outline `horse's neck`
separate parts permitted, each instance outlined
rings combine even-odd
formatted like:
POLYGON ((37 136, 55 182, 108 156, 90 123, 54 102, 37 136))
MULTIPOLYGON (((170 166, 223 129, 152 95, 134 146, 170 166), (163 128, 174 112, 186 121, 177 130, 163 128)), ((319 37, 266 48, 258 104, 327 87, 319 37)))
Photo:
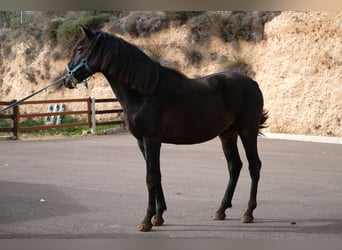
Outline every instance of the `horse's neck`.
POLYGON ((112 76, 105 75, 105 76, 111 87, 116 97, 120 103, 120 104, 126 113, 129 108, 130 108, 136 105, 138 105, 139 100, 141 99, 139 94, 133 91, 121 81, 112 76))

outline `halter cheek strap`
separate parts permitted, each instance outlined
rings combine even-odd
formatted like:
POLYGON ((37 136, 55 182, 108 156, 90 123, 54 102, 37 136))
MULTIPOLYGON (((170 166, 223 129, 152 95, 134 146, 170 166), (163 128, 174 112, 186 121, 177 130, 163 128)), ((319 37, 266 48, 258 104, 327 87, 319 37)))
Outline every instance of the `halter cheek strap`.
POLYGON ((87 68, 86 69, 91 75, 95 73, 93 71, 88 64, 86 59, 85 59, 81 61, 78 65, 74 67, 75 68, 71 70, 67 64, 66 67, 66 68, 68 75, 72 75, 73 76, 76 71, 83 67, 87 68))

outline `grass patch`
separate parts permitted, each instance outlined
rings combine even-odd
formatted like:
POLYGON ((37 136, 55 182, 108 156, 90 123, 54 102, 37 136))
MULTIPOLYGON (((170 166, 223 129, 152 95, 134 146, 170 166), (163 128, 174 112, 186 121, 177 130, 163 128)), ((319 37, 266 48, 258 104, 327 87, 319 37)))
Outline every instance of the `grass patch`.
POLYGON ((0 127, 3 128, 7 128, 11 126, 9 122, 7 121, 9 120, 1 119, 0 120, 0 127))
MULTIPOLYGON (((52 136, 57 135, 69 136, 82 135, 83 130, 87 130, 90 128, 87 126, 76 126, 78 127, 62 128, 54 128, 46 130, 40 130, 24 131, 20 132, 21 134, 37 136, 41 136, 48 135, 52 136)), ((36 119, 29 118, 19 123, 19 127, 26 127, 43 126, 44 124, 44 118, 36 119)), ((70 124, 74 123, 83 122, 86 120, 84 119, 78 119, 74 117, 64 117, 62 121, 62 124, 70 124)))
MULTIPOLYGON (((40 136, 80 136, 84 134, 84 131, 88 131, 91 129, 87 126, 74 126, 76 127, 62 128, 54 128, 45 130, 41 130, 23 131, 19 133, 27 136, 31 136, 35 137, 40 136)), ((35 119, 29 118, 19 123, 19 127, 25 127, 44 126, 44 119, 35 119)), ((71 124, 75 123, 86 122, 85 118, 80 119, 75 117, 64 117, 61 124, 71 124)), ((116 128, 120 125, 113 124, 115 125, 104 125, 96 126, 97 131, 105 130, 113 128, 116 128)), ((7 121, 0 120, 1 128, 5 125, 9 127, 10 125, 5 122, 7 121)))

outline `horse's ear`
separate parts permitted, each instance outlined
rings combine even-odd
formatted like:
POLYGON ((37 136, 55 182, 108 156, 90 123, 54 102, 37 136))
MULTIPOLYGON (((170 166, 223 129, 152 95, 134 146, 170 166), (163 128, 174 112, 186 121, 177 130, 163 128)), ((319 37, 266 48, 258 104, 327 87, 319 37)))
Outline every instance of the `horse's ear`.
POLYGON ((95 31, 85 26, 81 25, 81 29, 84 35, 90 40, 91 40, 95 37, 96 33, 95 31))

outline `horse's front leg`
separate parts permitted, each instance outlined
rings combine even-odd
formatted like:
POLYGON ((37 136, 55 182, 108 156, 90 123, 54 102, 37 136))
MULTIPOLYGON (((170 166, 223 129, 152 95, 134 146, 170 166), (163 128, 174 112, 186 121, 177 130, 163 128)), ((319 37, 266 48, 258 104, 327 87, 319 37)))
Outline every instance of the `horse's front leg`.
POLYGON ((158 226, 162 225, 164 221, 162 217, 163 212, 166 210, 166 206, 163 192, 161 183, 160 162, 160 155, 161 141, 149 138, 145 138, 141 141, 137 141, 142 152, 146 162, 146 183, 148 191, 148 205, 146 214, 143 220, 139 226, 139 231, 150 231, 153 225, 158 226))

